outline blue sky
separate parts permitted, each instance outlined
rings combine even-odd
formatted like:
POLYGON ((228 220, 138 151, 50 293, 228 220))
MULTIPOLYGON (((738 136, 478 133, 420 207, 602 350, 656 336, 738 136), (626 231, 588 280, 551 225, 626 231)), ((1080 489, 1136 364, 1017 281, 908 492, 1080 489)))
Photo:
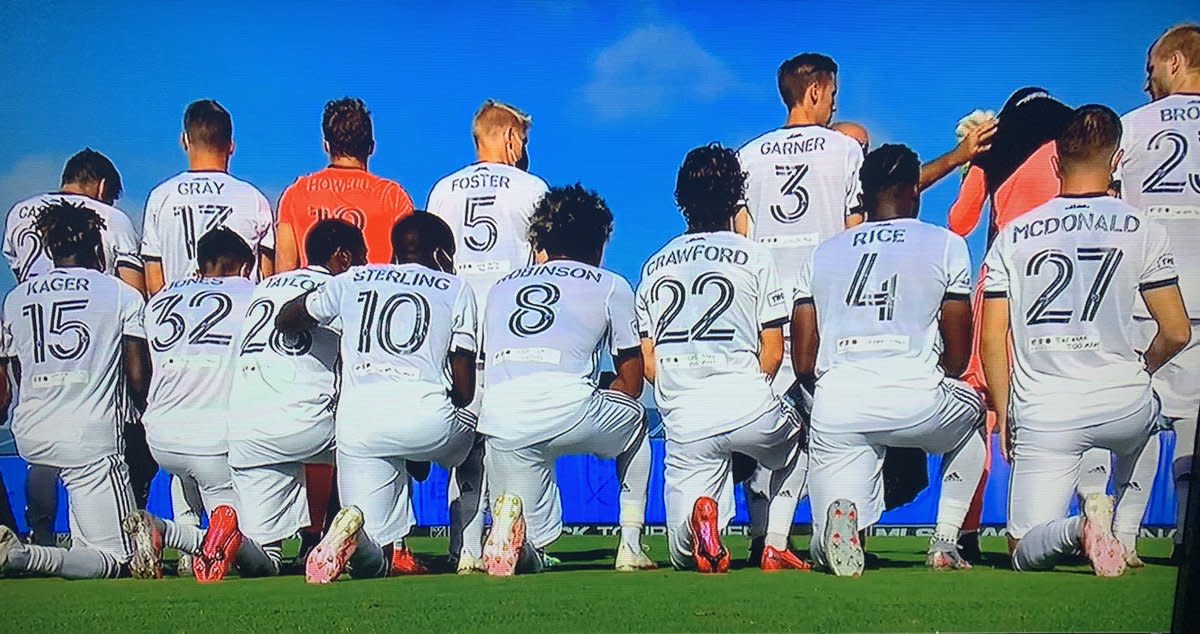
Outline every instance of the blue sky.
MULTIPOLYGON (((974 108, 998 108, 1015 88, 1040 84, 1071 105, 1100 101, 1122 112, 1142 103, 1145 49, 1167 26, 1200 16, 1185 3, 1072 3, 1015 1, 1002 4, 783 3, 670 2, 621 4, 572 2, 374 4, 370 3, 158 3, 110 8, 80 3, 0 3, 0 207, 57 186, 63 160, 86 144, 111 156, 124 176, 127 193, 119 204, 140 224, 143 203, 153 185, 186 166, 178 141, 183 108, 194 99, 212 96, 231 109, 235 127, 234 173, 255 183, 273 200, 295 177, 323 166, 319 118, 325 100, 346 95, 362 97, 374 113, 378 149, 370 168, 405 185, 420 207, 436 179, 473 159, 469 118, 486 97, 508 100, 533 114, 532 170, 554 185, 580 181, 607 197, 618 221, 607 264, 634 280, 643 259, 683 227, 673 203, 674 174, 687 149, 712 140, 735 146, 784 121, 773 75, 780 61, 805 50, 830 53, 842 67, 838 118, 862 121, 872 130, 873 143, 908 142, 926 161, 951 147, 956 120, 974 108)), ((946 181, 925 195, 923 216, 942 223, 957 188, 946 181)), ((971 243, 976 261, 982 256, 982 231, 971 243)))

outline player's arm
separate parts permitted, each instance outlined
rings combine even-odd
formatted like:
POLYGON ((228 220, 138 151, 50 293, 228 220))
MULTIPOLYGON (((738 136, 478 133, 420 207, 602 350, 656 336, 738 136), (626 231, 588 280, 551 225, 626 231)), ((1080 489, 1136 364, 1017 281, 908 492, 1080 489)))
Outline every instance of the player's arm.
POLYGON ((758 358, 761 370, 769 379, 773 379, 782 364, 784 343, 783 330, 784 323, 777 323, 764 327, 760 333, 759 352, 758 358))
POLYGON ((128 265, 119 265, 116 271, 117 277, 125 283, 139 292, 145 297, 147 292, 147 279, 144 270, 128 265))
POLYGON ((741 205, 736 212, 733 221, 733 228, 734 232, 744 237, 750 237, 750 233, 752 228, 752 218, 746 205, 741 205))
POLYGON ((274 271, 280 273, 290 271, 299 268, 299 256, 294 229, 289 222, 280 222, 277 231, 277 240, 274 264, 274 271))
POLYGON ((940 365, 947 376, 957 379, 965 371, 971 354, 972 330, 972 318, 970 296, 946 296, 942 303, 939 327, 943 343, 940 365))
POLYGON ((275 257, 275 252, 271 249, 264 248, 260 246, 259 267, 260 277, 264 279, 271 276, 276 272, 274 263, 275 257))
POLYGON ((642 348, 635 347, 627 349, 620 350, 614 358, 614 367, 617 375, 610 385, 608 389, 620 392, 635 399, 640 398, 644 384, 643 377, 648 375, 643 365, 642 348))
POLYGON ((157 258, 145 257, 145 267, 144 284, 147 295, 152 296, 161 291, 164 285, 164 278, 161 260, 157 258))
POLYGON ((316 291, 309 291, 294 298, 285 303, 281 308, 275 319, 275 328, 282 333, 291 334, 308 330, 318 325, 318 320, 311 315, 308 308, 308 297, 316 291))
POLYGON ((10 359, 7 357, 0 357, 0 413, 0 420, 5 420, 7 417, 7 413, 12 402, 12 397, 9 379, 9 365, 10 359))
POLYGON ((1191 330, 1189 318, 1177 283, 1172 283, 1152 288, 1143 288, 1141 294, 1152 317, 1157 325, 1157 331, 1143 356, 1147 371, 1152 374, 1162 367, 1184 348, 1190 342, 1191 330))
POLYGON ((451 402, 455 407, 464 408, 473 401, 476 387, 476 353, 462 348, 456 348, 450 355, 450 366, 452 378, 452 385, 450 393, 451 402))
POLYGON ((655 342, 653 338, 644 337, 641 341, 641 353, 643 365, 643 374, 646 380, 652 384, 656 382, 656 359, 655 342))
POLYGON ((798 381, 811 395, 815 389, 815 369, 819 340, 816 310, 813 302, 811 298, 797 301, 793 309, 790 331, 792 345, 790 361, 798 381))
POLYGON ((981 359, 986 381, 996 415, 997 432, 1000 436, 1002 452, 1006 459, 1011 461, 1011 448, 1008 415, 1011 374, 1009 348, 1009 332, 1010 322, 1008 297, 1000 293, 985 294, 981 327, 981 359))
POLYGON ((126 380, 127 391, 135 408, 139 411, 144 411, 147 403, 151 374, 151 364, 146 340, 140 337, 124 336, 122 340, 124 369, 126 380))
POLYGON ((924 190, 944 178, 953 171, 968 163, 991 148, 991 142, 997 128, 998 120, 992 119, 980 125, 967 134, 955 148, 933 161, 922 166, 920 174, 920 189, 924 190))

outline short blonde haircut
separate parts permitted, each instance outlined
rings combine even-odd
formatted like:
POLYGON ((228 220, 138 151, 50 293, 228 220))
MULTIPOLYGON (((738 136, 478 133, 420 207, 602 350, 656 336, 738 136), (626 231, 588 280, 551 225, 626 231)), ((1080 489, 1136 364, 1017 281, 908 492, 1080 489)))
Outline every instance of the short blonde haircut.
POLYGON ((473 136, 477 147, 483 138, 493 137, 500 134, 508 128, 513 128, 519 131, 523 136, 527 136, 532 120, 531 116, 515 107, 501 102, 489 99, 478 110, 473 121, 473 136))
POLYGON ((1182 24, 1170 28, 1158 39, 1152 50, 1153 57, 1162 59, 1176 52, 1182 53, 1188 69, 1192 71, 1200 71, 1200 26, 1193 24, 1182 24))

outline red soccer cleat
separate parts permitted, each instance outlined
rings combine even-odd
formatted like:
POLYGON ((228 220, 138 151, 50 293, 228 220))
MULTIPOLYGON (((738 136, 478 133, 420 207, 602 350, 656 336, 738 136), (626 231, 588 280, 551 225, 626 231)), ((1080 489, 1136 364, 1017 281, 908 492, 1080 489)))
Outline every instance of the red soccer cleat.
POLYGON ((213 583, 223 581, 235 560, 235 556, 242 540, 242 535, 238 527, 237 515, 233 508, 226 505, 222 505, 215 508, 209 518, 209 525, 199 554, 194 557, 194 576, 199 583, 213 583))
POLYGON ((390 576, 423 575, 429 573, 429 569, 406 547, 400 547, 393 550, 390 572, 390 576))
POLYGON ((716 501, 709 497, 701 497, 695 502, 689 524, 692 537, 694 559, 698 571, 705 574, 727 573, 730 563, 730 554, 720 541, 719 530, 719 513, 716 501))
POLYGON ((770 546, 766 546, 762 555, 761 568, 764 572, 775 572, 783 570, 797 570, 808 571, 812 568, 811 564, 800 559, 794 552, 789 549, 778 550, 770 546))

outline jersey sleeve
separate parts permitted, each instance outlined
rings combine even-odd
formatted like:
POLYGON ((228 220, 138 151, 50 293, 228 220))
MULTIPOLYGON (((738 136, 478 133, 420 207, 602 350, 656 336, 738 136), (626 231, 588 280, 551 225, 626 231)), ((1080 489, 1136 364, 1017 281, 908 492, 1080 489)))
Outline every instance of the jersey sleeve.
POLYGON ((984 281, 984 294, 986 299, 999 299, 1009 297, 1011 280, 1002 250, 1003 245, 1007 236, 1006 232, 1001 232, 986 255, 984 263, 986 270, 984 281))
POLYGON ((149 196, 144 210, 141 249, 142 257, 158 260, 162 260, 162 245, 159 233, 158 218, 164 201, 156 189, 149 196))
POLYGON ((846 198, 846 216, 856 212, 861 208, 863 195, 860 174, 864 158, 861 148, 853 140, 847 139, 853 145, 848 156, 848 178, 846 198))
POLYGON ((812 284, 813 271, 816 252, 815 249, 801 264, 797 271, 794 282, 792 299, 793 305, 812 304, 814 303, 812 284))
POLYGON ((636 290, 634 308, 638 334, 642 338, 650 338, 654 330, 649 308, 649 303, 647 285, 644 279, 636 290))
POLYGON ((13 340, 13 333, 11 323, 8 317, 7 296, 1 306, 3 310, 0 313, 0 358, 12 358, 17 356, 13 340))
POLYGON ((986 197, 986 177, 982 169, 973 165, 968 171, 966 178, 962 183, 957 197, 950 209, 948 219, 948 226, 953 233, 962 236, 967 236, 975 230, 981 217, 986 197))
POLYGON ((971 268, 969 252, 965 240, 957 235, 947 233, 947 242, 945 252, 944 270, 946 287, 944 300, 961 300, 970 301, 971 295, 971 268))
POLYGON ((607 305, 610 329, 610 353, 615 356, 622 351, 640 347, 639 321, 635 311, 635 298, 634 293, 630 285, 624 278, 616 277, 607 305))
POLYGON ((460 291, 455 301, 450 346, 451 350, 461 350, 471 352, 478 352, 479 348, 477 340, 478 326, 478 318, 477 303, 473 291, 469 285, 462 283, 460 291))
POLYGON ((1139 278, 1139 290, 1145 291, 1178 283, 1178 275, 1175 259, 1165 227, 1161 223, 1148 221, 1143 218, 1147 231, 1145 258, 1139 278))
POLYGON ((147 338, 144 323, 145 302, 140 293, 123 282, 116 280, 120 308, 121 330, 123 336, 143 339, 147 338))
POLYGON ((140 270, 144 267, 140 251, 140 240, 132 223, 124 213, 114 216, 108 229, 109 237, 111 241, 111 250, 115 257, 114 268, 126 267, 140 270))
POLYGON ((789 320, 790 312, 785 292, 780 282, 776 268, 769 256, 764 256, 758 275, 758 300, 756 309, 761 327, 765 329, 782 326, 789 320))
POLYGON ((14 225, 17 221, 15 208, 8 213, 3 240, 3 255, 5 259, 14 273, 14 277, 20 280, 20 273, 17 269, 19 265, 14 237, 14 225))
POLYGON ((261 192, 257 192, 257 203, 258 207, 257 212, 261 226, 261 236, 259 244, 260 248, 264 250, 273 252, 276 247, 276 227, 275 218, 269 201, 261 192))
POLYGON ((341 276, 335 276, 317 289, 306 296, 305 305, 310 316, 320 324, 324 326, 329 326, 335 322, 339 316, 342 297, 346 284, 341 276))
POLYGON ((414 204, 411 198, 405 189, 398 184, 393 183, 392 202, 393 220, 398 220, 406 217, 414 212, 414 204))

